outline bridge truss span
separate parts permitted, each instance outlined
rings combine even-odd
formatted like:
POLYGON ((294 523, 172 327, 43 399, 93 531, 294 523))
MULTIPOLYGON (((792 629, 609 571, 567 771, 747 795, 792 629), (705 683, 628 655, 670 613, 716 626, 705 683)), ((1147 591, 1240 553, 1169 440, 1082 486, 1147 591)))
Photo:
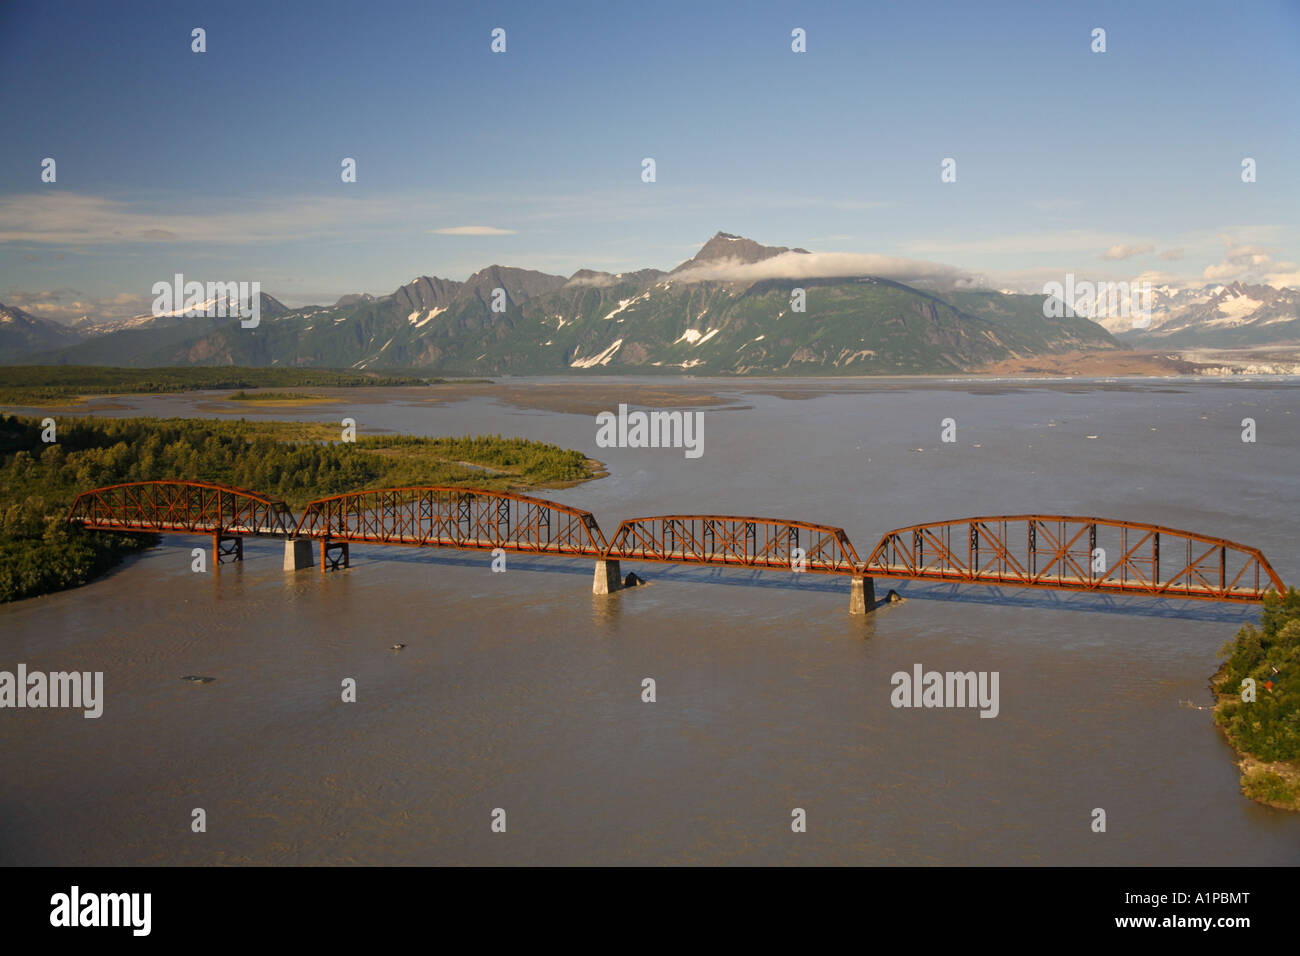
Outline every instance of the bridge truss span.
POLYGON ((667 515, 624 520, 617 528, 605 557, 615 559, 700 564, 854 575, 860 560, 845 532, 839 528, 811 523, 759 517, 705 515, 667 515))
POLYGON ((80 493, 68 513, 68 521, 93 530, 184 533, 189 534, 289 536, 293 531, 293 516, 287 504, 279 499, 234 486, 207 482, 159 480, 118 484, 80 493))
POLYGON ((422 485, 354 491, 310 501, 299 521, 278 498, 230 485, 186 480, 158 480, 116 484, 80 493, 66 516, 69 522, 91 530, 212 535, 215 561, 242 560, 244 536, 286 537, 285 568, 293 571, 312 563, 312 538, 319 542, 321 570, 349 566, 349 543, 505 551, 594 558, 596 593, 621 589, 620 560, 842 575, 852 577, 851 610, 872 606, 875 578, 945 582, 1233 602, 1261 602, 1269 591, 1286 594, 1285 585, 1259 549, 1224 539, 1152 524, 1090 517, 1034 514, 981 516, 913 525, 887 532, 863 562, 842 528, 802 521, 735 515, 662 515, 624 520, 608 542, 591 512, 528 495, 459 486, 422 485))
POLYGON ((1048 515, 1008 515, 969 518, 911 526, 886 533, 869 556, 863 572, 871 576, 1083 591, 1112 592, 1208 600, 1258 602, 1270 588, 1285 593, 1282 581, 1259 550, 1222 539, 1155 525, 1087 517, 1048 515))
POLYGON ((606 547, 605 538, 591 513, 543 499, 515 493, 442 486, 414 486, 360 491, 319 499, 308 504, 297 527, 297 535, 347 542, 444 547, 599 557, 606 547))

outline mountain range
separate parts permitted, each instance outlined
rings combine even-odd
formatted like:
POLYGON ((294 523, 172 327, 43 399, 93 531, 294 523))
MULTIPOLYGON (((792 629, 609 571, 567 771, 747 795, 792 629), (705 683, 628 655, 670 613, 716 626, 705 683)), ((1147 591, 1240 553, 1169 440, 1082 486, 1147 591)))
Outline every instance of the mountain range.
MULTIPOLYGON (((691 258, 669 272, 653 269, 614 274, 584 268, 568 277, 493 264, 462 281, 421 275, 385 296, 347 294, 332 305, 291 309, 263 293, 260 325, 245 330, 236 319, 145 315, 113 325, 86 321, 73 328, 0 305, 0 362, 133 366, 214 365, 414 369, 462 375, 549 374, 573 372, 743 374, 887 374, 964 372, 995 361, 1055 353, 1123 348, 1105 325, 1080 316, 1044 317, 1043 296, 991 291, 939 291, 869 275, 811 278, 741 278, 747 266, 778 258, 789 275, 808 253, 718 232, 691 258)), ((1160 301, 1167 307, 1143 334, 1173 339, 1193 333, 1202 314, 1215 335, 1235 328, 1300 335, 1296 291, 1234 286, 1180 298, 1171 291, 1160 301), (1227 313, 1238 325, 1219 321, 1227 313)), ((1112 330, 1124 340, 1132 336, 1127 318, 1112 330)))
POLYGON ((1097 321, 1126 343, 1138 347, 1244 347, 1300 341, 1300 290, 1234 282, 1230 284, 1208 284, 1197 288, 1177 289, 1162 285, 1153 288, 1151 322, 1148 328, 1134 329, 1130 317, 1101 317, 1097 321))

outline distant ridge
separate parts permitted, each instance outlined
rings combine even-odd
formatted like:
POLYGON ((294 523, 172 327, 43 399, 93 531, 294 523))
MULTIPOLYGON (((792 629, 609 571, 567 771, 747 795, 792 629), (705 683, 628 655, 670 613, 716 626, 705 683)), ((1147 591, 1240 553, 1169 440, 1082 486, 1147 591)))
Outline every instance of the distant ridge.
POLYGON ((373 369, 396 368, 462 375, 587 373, 826 374, 951 373, 1002 360, 1049 353, 1120 347, 1107 331, 1087 318, 1044 318, 1041 296, 994 292, 938 292, 875 276, 780 279, 714 281, 710 275, 780 257, 811 255, 806 249, 766 245, 732 233, 718 232, 669 273, 649 268, 620 274, 581 268, 568 277, 494 263, 459 281, 424 274, 383 296, 358 293, 341 297, 334 305, 287 309, 268 296, 259 328, 241 329, 237 320, 146 317, 118 329, 85 335, 71 330, 76 342, 34 339, 18 342, 2 356, 7 361, 138 366, 231 365, 373 369))

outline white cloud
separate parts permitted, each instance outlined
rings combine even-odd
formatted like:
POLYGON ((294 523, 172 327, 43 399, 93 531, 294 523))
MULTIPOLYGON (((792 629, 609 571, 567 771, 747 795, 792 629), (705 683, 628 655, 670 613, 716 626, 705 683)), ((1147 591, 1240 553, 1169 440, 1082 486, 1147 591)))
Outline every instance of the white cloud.
POLYGON ((459 226, 430 230, 431 233, 441 235, 472 236, 487 236, 510 235, 516 234, 515 230, 504 229, 488 226, 459 226))
POLYGON ((598 272, 587 275, 575 275, 568 280, 568 285, 587 286, 601 288, 613 286, 620 281, 614 274, 598 272))
POLYGON ((1279 263, 1279 271, 1265 274, 1262 278, 1264 283, 1277 288, 1288 287, 1300 289, 1300 266, 1294 263, 1279 263))
MULTIPOLYGON (((1206 284, 1238 280, 1280 287, 1300 285, 1296 263, 1275 260, 1277 249, 1260 243, 1285 240, 1284 230, 1274 226, 1224 228, 1221 232, 1193 231, 1166 238, 1172 244, 1158 254, 1164 262, 1194 260, 1177 273, 1153 270, 1140 272, 1139 280, 1179 288, 1200 288, 1206 284), (1205 261, 1220 255, 1221 260, 1204 267, 1205 261)), ((992 269, 987 271, 997 286, 1015 288, 1025 292, 1038 293, 1046 281, 1063 282, 1066 271, 1091 281, 1134 281, 1134 276, 1090 265, 1083 256, 1071 254, 1081 233, 1060 235, 1054 242, 1049 236, 1042 237, 1042 249, 1053 254, 1059 264, 1048 267, 1032 266, 1016 269, 992 269)), ((999 247, 997 252, 1010 252, 1010 242, 1020 242, 1021 237, 988 240, 999 247)), ((1112 262, 1123 261, 1121 256, 1102 256, 1112 262)), ((1120 249, 1127 251, 1138 247, 1120 245, 1120 249)), ((1115 248, 1113 241, 1107 248, 1115 248)))
POLYGON ((1121 244, 1110 245, 1101 258, 1110 261, 1115 261, 1127 259, 1136 256, 1150 254, 1154 249, 1154 245, 1150 243, 1135 245, 1121 244))
POLYGON ((1238 243, 1232 236, 1224 235, 1222 240, 1226 248, 1223 259, 1218 263, 1206 267, 1203 273, 1204 278, 1211 281, 1231 281, 1235 280, 1262 281, 1262 274, 1276 271, 1279 266, 1288 266, 1293 264, 1275 264, 1271 254, 1261 246, 1250 244, 1238 243))

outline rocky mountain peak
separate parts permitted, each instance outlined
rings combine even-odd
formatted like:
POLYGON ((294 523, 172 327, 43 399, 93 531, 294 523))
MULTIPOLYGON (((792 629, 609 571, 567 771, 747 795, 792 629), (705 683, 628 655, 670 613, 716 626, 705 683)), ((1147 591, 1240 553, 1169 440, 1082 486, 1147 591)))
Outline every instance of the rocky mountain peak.
POLYGON ((692 267, 724 261, 730 261, 748 264, 761 261, 789 252, 807 254, 807 250, 799 248, 765 246, 745 237, 719 231, 703 245, 693 258, 679 265, 673 272, 680 272, 692 267))

